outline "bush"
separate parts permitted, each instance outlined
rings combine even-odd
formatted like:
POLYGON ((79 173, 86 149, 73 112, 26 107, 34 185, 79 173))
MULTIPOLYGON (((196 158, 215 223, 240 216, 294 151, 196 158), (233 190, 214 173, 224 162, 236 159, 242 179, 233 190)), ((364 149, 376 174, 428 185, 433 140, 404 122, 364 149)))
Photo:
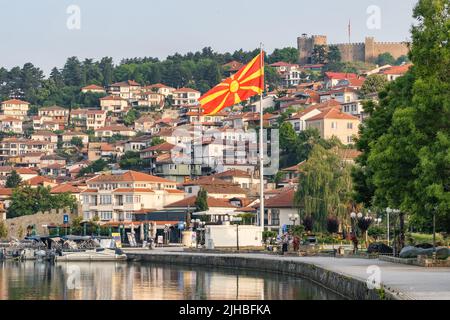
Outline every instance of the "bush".
POLYGON ((309 232, 311 232, 313 229, 314 222, 312 216, 307 216, 303 219, 303 223, 302 221, 305 230, 309 232))
POLYGON ((267 239, 273 238, 276 238, 278 234, 277 232, 273 231, 263 231, 262 235, 264 243, 267 239))
POLYGON ((384 227, 378 226, 371 226, 368 230, 368 236, 373 238, 376 240, 386 234, 386 230, 384 227))
POLYGON ((304 226, 302 225, 296 225, 294 226, 293 226, 291 230, 292 234, 292 235, 297 236, 301 238, 302 237, 305 230, 304 226))
POLYGON ((331 216, 327 218, 327 231, 331 234, 337 233, 339 229, 339 221, 337 217, 331 216))

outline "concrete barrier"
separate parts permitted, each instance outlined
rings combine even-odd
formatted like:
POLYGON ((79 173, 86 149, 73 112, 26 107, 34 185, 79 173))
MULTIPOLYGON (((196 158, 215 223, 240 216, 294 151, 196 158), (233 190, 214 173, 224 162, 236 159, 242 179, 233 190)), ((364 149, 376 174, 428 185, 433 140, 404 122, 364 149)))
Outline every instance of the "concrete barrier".
POLYGON ((181 265, 198 265, 237 269, 246 269, 265 272, 270 272, 294 276, 300 276, 339 294, 347 299, 358 300, 396 300, 400 298, 383 288, 379 289, 369 289, 365 281, 360 280, 307 263, 280 259, 268 259, 251 257, 228 256, 221 254, 214 255, 210 254, 206 255, 181 253, 172 253, 168 254, 160 253, 156 254, 148 253, 127 253, 128 259, 136 261, 144 261, 158 263, 181 265))

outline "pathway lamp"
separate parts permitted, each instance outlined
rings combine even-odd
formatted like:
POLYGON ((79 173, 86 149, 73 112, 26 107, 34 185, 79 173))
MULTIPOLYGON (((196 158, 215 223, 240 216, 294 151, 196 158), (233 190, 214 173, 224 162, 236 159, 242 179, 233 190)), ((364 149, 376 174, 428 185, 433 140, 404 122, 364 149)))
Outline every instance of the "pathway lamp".
POLYGON ((236 246, 238 252, 239 250, 239 224, 242 220, 242 218, 240 217, 234 217, 233 219, 233 223, 234 221, 236 225, 236 246))
POLYGON ((433 209, 433 260, 437 259, 436 258, 436 217, 437 207, 436 205, 433 209))
POLYGON ((299 220, 299 214, 295 213, 297 214, 289 214, 288 216, 290 221, 292 221, 294 227, 297 220, 299 220))
POLYGON ((394 210, 389 207, 386 208, 387 218, 387 245, 390 246, 390 215, 393 211, 394 210))

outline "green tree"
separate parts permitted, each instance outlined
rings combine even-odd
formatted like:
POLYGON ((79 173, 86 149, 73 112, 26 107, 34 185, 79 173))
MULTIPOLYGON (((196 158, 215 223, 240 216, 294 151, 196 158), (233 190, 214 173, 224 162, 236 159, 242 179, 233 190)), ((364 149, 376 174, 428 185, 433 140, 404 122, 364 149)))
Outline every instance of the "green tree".
POLYGON ((345 219, 347 214, 347 207, 350 200, 352 188, 352 182, 350 172, 350 166, 342 161, 335 152, 326 149, 319 145, 315 145, 312 150, 309 158, 303 166, 300 175, 298 189, 295 196, 296 203, 300 206, 303 218, 309 216, 315 221, 314 226, 320 231, 325 231, 327 223, 327 217, 331 215, 345 219))
POLYGON ((280 146, 282 150, 288 150, 296 145, 297 139, 297 135, 291 123, 289 122, 283 122, 280 127, 280 134, 279 132, 280 138, 280 146))
POLYGON ((341 55, 341 53, 338 47, 334 45, 330 45, 328 48, 327 58, 327 62, 330 63, 340 63, 342 58, 341 55))
POLYGON ((386 87, 388 83, 388 81, 385 76, 377 74, 372 74, 374 75, 369 75, 364 82, 362 86, 360 91, 363 95, 367 95, 373 93, 377 93, 383 91, 386 87))
POLYGON ((47 212, 53 209, 59 209, 68 208, 72 209, 76 208, 76 199, 70 194, 63 194, 51 195, 49 187, 38 186, 37 188, 32 188, 28 185, 14 189, 13 193, 12 193, 10 205, 7 210, 7 217, 12 218, 27 215, 35 214, 38 212, 47 212))
POLYGON ((130 109, 126 114, 123 119, 124 124, 128 126, 133 125, 138 118, 139 116, 139 112, 135 109, 130 109))
POLYGON ((197 197, 195 203, 196 208, 196 212, 201 212, 210 210, 209 209, 209 207, 207 201, 208 196, 207 191, 202 188, 198 191, 197 197))
POLYGON ((157 136, 156 136, 152 138, 151 141, 150 145, 153 146, 159 145, 165 142, 165 140, 157 136))
POLYGON ((128 151, 120 158, 119 164, 121 169, 136 170, 142 168, 143 162, 141 158, 140 157, 140 152, 128 151))
MULTIPOLYGON (((448 74, 450 57, 449 47, 443 44, 448 41, 449 24, 444 22, 449 13, 448 0, 420 0, 414 10, 414 17, 419 23, 412 28, 412 43, 410 56, 414 65, 407 74, 388 86, 386 94, 381 97, 380 104, 371 111, 372 115, 361 131, 358 147, 363 153, 357 162, 361 165, 357 174, 359 187, 356 193, 359 198, 368 200, 380 207, 390 206, 401 209, 400 222, 400 245, 404 245, 404 222, 406 214, 411 215, 411 220, 416 217, 421 218, 414 220, 431 221, 432 211, 436 209, 438 221, 447 222, 450 203, 449 192, 449 153, 450 103, 448 74), (365 191, 374 193, 364 195, 365 191)), ((444 223, 439 228, 449 225, 444 223)))
POLYGON ((407 55, 403 55, 401 56, 395 61, 395 65, 401 65, 405 63, 409 63, 410 61, 409 57, 407 55))
POLYGON ((84 144, 83 146, 83 141, 81 137, 73 136, 70 142, 73 146, 74 146, 80 149, 83 148, 84 144))
POLYGON ((103 171, 104 169, 108 167, 108 163, 104 160, 103 159, 99 159, 95 161, 88 166, 81 169, 78 175, 78 177, 81 177, 89 173, 94 173, 103 171))
POLYGON ((269 55, 267 59, 269 64, 282 61, 288 63, 294 64, 298 62, 298 49, 296 48, 291 47, 288 47, 280 49, 275 49, 272 54, 269 55))
POLYGON ((0 239, 6 239, 8 236, 8 231, 5 221, 0 221, 0 239))
POLYGON ((22 180, 22 179, 16 170, 12 170, 10 175, 8 175, 5 185, 6 188, 15 188, 19 186, 21 184, 22 180))
POLYGON ((323 64, 327 62, 328 58, 328 49, 326 45, 315 45, 312 52, 311 57, 311 62, 314 63, 319 64, 323 64))
POLYGON ((391 53, 387 52, 380 54, 376 59, 375 61, 377 65, 381 66, 388 65, 395 65, 396 60, 395 59, 392 55, 391 53))

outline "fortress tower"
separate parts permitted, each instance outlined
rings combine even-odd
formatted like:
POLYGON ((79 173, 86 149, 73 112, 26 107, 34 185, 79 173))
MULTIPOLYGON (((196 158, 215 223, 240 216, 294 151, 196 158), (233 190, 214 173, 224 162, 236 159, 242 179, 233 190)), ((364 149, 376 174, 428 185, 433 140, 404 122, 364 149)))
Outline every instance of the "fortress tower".
POLYGON ((310 58, 315 45, 327 45, 327 37, 323 35, 314 35, 310 37, 307 37, 306 34, 301 35, 303 36, 297 38, 297 42, 299 54, 299 63, 302 64, 306 64, 310 63, 310 58))
MULTIPOLYGON (((409 43, 405 42, 376 42, 373 37, 366 37, 365 42, 363 43, 351 43, 333 44, 338 47, 340 51, 343 62, 352 61, 361 61, 371 63, 373 63, 380 54, 388 52, 396 59, 403 55, 407 55, 409 51, 409 43)), ((308 38, 306 34, 301 35, 303 36, 297 38, 297 42, 299 55, 299 64, 306 64, 311 63, 311 56, 315 45, 327 45, 327 37, 322 35, 314 35, 308 38)))

